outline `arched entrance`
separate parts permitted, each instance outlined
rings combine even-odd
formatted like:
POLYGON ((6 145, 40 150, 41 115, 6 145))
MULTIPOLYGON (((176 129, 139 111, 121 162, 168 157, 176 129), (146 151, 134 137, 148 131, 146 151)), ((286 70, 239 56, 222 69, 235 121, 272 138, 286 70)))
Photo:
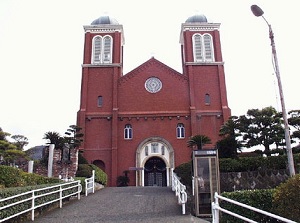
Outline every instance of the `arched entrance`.
POLYGON ((95 165, 105 172, 105 163, 101 160, 94 160, 93 163, 95 165))
POLYGON ((158 157, 151 157, 151 158, 147 160, 144 166, 144 178, 145 186, 167 186, 166 171, 166 165, 163 159, 162 159, 158 157))
POLYGON ((174 167, 174 150, 171 144, 166 140, 160 137, 150 137, 141 142, 138 147, 136 153, 136 164, 135 168, 137 169, 136 174, 136 186, 153 186, 155 185, 160 186, 170 186, 172 181, 172 175, 174 167))

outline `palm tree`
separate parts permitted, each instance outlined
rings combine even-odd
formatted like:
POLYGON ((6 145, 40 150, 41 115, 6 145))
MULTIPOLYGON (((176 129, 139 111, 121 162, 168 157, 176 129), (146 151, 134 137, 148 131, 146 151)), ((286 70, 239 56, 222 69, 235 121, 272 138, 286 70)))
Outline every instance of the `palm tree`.
POLYGON ((61 135, 57 132, 50 132, 50 131, 45 133, 43 139, 49 140, 48 141, 47 145, 48 144, 54 144, 56 149, 62 149, 64 145, 65 142, 64 137, 60 136, 61 135))
POLYGON ((208 144, 212 143, 211 142, 211 140, 208 136, 202 135, 197 135, 190 137, 190 138, 187 142, 188 147, 193 148, 196 146, 198 151, 203 149, 203 145, 208 144))

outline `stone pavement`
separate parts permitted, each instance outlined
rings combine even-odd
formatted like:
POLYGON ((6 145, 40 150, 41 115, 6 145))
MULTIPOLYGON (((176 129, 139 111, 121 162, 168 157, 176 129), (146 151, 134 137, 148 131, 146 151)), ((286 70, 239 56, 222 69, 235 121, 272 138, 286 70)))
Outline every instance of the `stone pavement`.
POLYGON ((58 208, 36 217, 34 222, 47 223, 56 223, 60 222, 67 223, 85 223, 98 222, 113 223, 117 222, 126 223, 152 223, 156 222, 165 223, 185 223, 189 222, 200 223, 207 223, 211 222, 193 216, 188 213, 186 215, 182 215, 181 205, 177 205, 177 198, 170 187, 107 187, 87 196, 88 197, 82 196, 80 200, 75 199, 63 205, 62 209, 58 208))

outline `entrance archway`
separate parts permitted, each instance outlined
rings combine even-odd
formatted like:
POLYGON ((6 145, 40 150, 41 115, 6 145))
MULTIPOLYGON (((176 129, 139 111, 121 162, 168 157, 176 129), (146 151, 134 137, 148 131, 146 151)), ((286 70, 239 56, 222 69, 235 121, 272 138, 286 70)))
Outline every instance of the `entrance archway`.
POLYGON ((166 164, 163 159, 154 156, 147 160, 144 166, 144 180, 145 186, 167 186, 166 168, 166 164))
POLYGON ((101 160, 94 160, 93 163, 95 165, 105 172, 105 163, 101 160))

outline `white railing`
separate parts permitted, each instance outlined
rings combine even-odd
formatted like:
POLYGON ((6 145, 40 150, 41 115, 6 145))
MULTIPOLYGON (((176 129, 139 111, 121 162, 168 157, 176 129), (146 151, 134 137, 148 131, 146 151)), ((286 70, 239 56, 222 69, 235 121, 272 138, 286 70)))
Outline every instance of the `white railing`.
POLYGON ((94 184, 95 178, 95 170, 92 170, 92 177, 85 179, 85 196, 86 196, 90 193, 94 193, 95 189, 95 182, 94 184))
MULTIPOLYGON (((31 220, 34 221, 35 213, 35 209, 39 208, 46 205, 59 201, 59 207, 62 208, 63 199, 76 195, 80 200, 80 194, 82 190, 82 187, 79 180, 65 183, 44 188, 42 188, 26 192, 6 198, 0 199, 0 212, 4 213, 3 210, 8 210, 9 208, 13 208, 17 205, 22 204, 26 207, 28 204, 28 208, 20 212, 0 219, 0 223, 20 215, 31 211, 31 220), (48 201, 41 201, 46 203, 35 202, 38 199, 47 196, 49 199, 49 195, 55 195, 48 201), (67 190, 73 189, 75 190, 70 193, 64 194, 63 192, 67 190), (47 192, 48 189, 51 192, 47 192), (30 202, 29 206, 28 202, 30 202)), ((42 200, 44 199, 39 199, 42 200)))
POLYGON ((176 173, 173 172, 172 177, 172 191, 175 191, 175 195, 177 196, 178 200, 178 204, 181 204, 182 206, 182 214, 185 214, 185 205, 187 201, 187 199, 186 186, 181 183, 176 174, 176 173))
POLYGON ((219 199, 223 200, 236 205, 239 206, 243 207, 252 211, 268 216, 274 218, 283 222, 292 223, 297 223, 297 222, 287 219, 271 213, 261 210, 245 204, 232 200, 222 196, 218 195, 217 191, 214 196, 215 200, 215 202, 212 202, 212 217, 213 223, 219 223, 220 215, 219 216, 219 211, 223 212, 230 215, 243 220, 247 222, 254 223, 258 223, 248 218, 235 213, 228 210, 222 208, 219 204, 219 199))

